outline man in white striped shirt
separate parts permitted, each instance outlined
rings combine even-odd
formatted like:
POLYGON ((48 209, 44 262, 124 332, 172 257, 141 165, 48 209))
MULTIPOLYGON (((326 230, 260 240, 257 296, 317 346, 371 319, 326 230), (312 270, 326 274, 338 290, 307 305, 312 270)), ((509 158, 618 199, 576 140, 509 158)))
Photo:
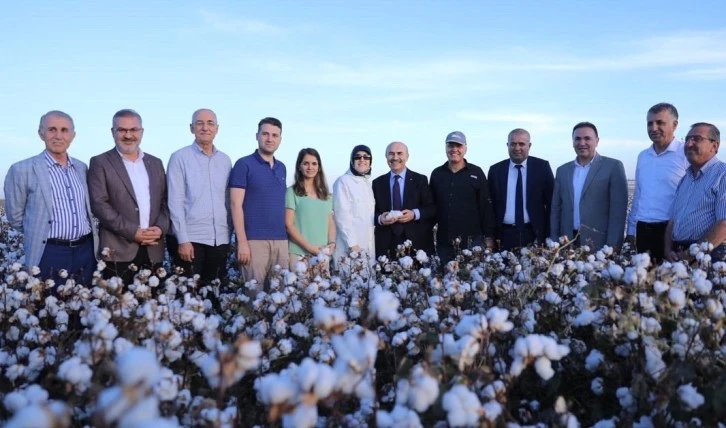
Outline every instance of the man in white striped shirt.
POLYGON ((663 251, 666 226, 669 218, 669 210, 675 196, 676 189, 688 166, 684 150, 684 143, 675 137, 678 121, 678 111, 672 104, 660 103, 651 107, 647 113, 647 127, 648 135, 653 144, 639 154, 636 169, 635 191, 627 224, 626 240, 635 245, 639 253, 649 252, 655 263, 660 263, 664 256, 663 251))
POLYGON ((711 257, 714 262, 724 260, 726 235, 726 164, 716 157, 720 143, 720 133, 717 127, 709 123, 699 123, 693 124, 685 140, 685 153, 690 165, 678 187, 670 212, 670 221, 667 225, 664 252, 668 261, 676 261, 689 258, 688 248, 693 243, 709 242, 714 248, 711 257))
POLYGON ((6 212, 10 225, 24 234, 25 264, 29 267, 38 266, 41 279, 53 279, 57 285, 65 283, 69 277, 90 287, 96 265, 94 250, 94 230, 86 181, 87 167, 83 162, 69 156, 67 151, 75 136, 74 123, 69 115, 60 111, 50 111, 41 117, 38 134, 45 144, 45 150, 40 154, 12 165, 5 179, 6 212))

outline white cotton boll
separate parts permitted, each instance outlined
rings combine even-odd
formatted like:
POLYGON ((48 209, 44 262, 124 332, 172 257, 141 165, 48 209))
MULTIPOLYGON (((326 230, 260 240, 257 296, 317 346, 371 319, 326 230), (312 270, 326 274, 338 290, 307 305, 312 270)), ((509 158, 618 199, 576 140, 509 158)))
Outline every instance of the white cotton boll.
POLYGON ((3 400, 3 404, 6 409, 12 413, 15 413, 19 410, 23 409, 29 405, 29 401, 24 393, 25 392, 13 391, 8 393, 3 400))
POLYGON ((595 321, 596 317, 595 313, 591 310, 583 310, 576 318, 572 325, 577 326, 585 326, 589 325, 595 321))
POLYGON ((481 346, 478 340, 472 336, 466 335, 458 340, 456 343, 456 355, 451 356, 458 360, 458 364, 459 370, 463 371, 466 367, 471 366, 474 362, 476 357, 479 353, 480 347, 481 346))
POLYGON ((410 382, 410 387, 408 392, 407 403, 410 407, 421 413, 425 412, 436 400, 439 394, 439 388, 438 381, 424 370, 422 366, 416 365, 412 371, 410 382))
POLYGON ((652 421, 652 418, 648 416, 643 415, 638 421, 633 424, 633 428, 655 428, 655 426, 652 421))
POLYGON ((427 263, 429 262, 429 258, 425 251, 423 250, 417 250, 416 255, 416 259, 421 263, 427 263))
POLYGON ((269 405, 291 402, 294 397, 298 394, 298 388, 289 377, 280 374, 272 373, 256 379, 254 383, 254 387, 257 392, 257 396, 264 404, 269 405))
POLYGON ((369 298, 370 300, 369 309, 372 314, 375 314, 378 320, 385 323, 397 320, 399 317, 398 309, 400 305, 399 301, 393 293, 387 290, 383 290, 379 287, 375 287, 371 291, 369 298))
POLYGON ((155 396, 150 396, 139 401, 129 409, 125 411, 119 420, 118 428, 135 428, 142 423, 155 419, 159 417, 158 401, 155 396))
POLYGON ((158 380, 160 375, 160 366, 154 353, 145 348, 135 347, 119 355, 116 359, 116 371, 121 385, 131 385, 140 384, 149 387, 153 386, 158 380))
POLYGON ((565 399, 561 396, 559 396, 556 400, 554 404, 554 409, 557 414, 566 414, 568 411, 568 407, 565 399))
MULTIPOLYGON (((536 357, 542 355, 544 351, 544 336, 538 335, 529 335, 524 338, 526 345, 527 351, 525 356, 529 356, 536 357)), ((515 346, 516 349, 516 343, 515 346)))
POLYGON ((277 347, 283 355, 288 355, 292 352, 293 348, 292 340, 288 339, 281 339, 278 343, 277 347))
POLYGON ((403 345, 407 342, 408 338, 408 333, 404 331, 405 332, 399 332, 395 334, 391 341, 392 346, 397 347, 403 345))
POLYGON ((646 345, 645 349, 646 363, 646 371, 650 374, 653 379, 658 380, 665 371, 666 369, 666 364, 662 359, 662 355, 661 351, 654 346, 650 345, 646 345))
POLYGON ((616 395, 622 408, 627 411, 631 413, 635 411, 636 402, 634 398, 631 393, 630 388, 626 387, 621 387, 616 390, 616 395))
POLYGON ((544 344, 544 356, 553 361, 557 361, 570 354, 570 350, 569 346, 557 344, 555 340, 549 337, 545 337, 544 344))
POLYGON ((295 323, 291 328, 291 333, 296 336, 300 338, 308 338, 310 335, 308 328, 303 324, 301 323, 295 323))
POLYGON ((290 413, 283 414, 282 425, 285 428, 311 428, 316 426, 318 419, 317 405, 308 405, 301 403, 295 407, 295 409, 290 413))
POLYGON ((29 428, 52 427, 57 426, 61 423, 58 416, 47 407, 38 405, 32 405, 19 410, 4 426, 7 428, 29 428))
POLYGON ((527 366, 523 358, 517 358, 512 361, 509 372, 512 376, 516 377, 520 375, 524 370, 527 366))
POLYGON ((600 377, 594 378, 591 383, 591 389, 594 394, 600 396, 604 393, 604 382, 603 378, 600 377))
POLYGON ((501 414, 503 410, 502 405, 496 401, 490 401, 483 405, 483 410, 485 418, 490 421, 493 422, 497 420, 501 414))
POLYGON ((555 305, 559 305, 562 301, 562 299, 559 294, 551 290, 548 290, 545 294, 544 299, 549 303, 555 305))
POLYGON ((676 310, 680 310, 681 308, 685 307, 686 302, 686 298, 685 293, 681 288, 671 287, 668 293, 668 298, 671 303, 676 310))
POLYGON ((478 314, 476 315, 467 315, 462 318, 455 328, 455 333, 460 336, 470 335, 476 338, 483 338, 487 330, 488 324, 487 319, 482 315, 478 314))
POLYGON ((422 427, 418 414, 412 410, 402 405, 396 405, 390 413, 380 410, 377 411, 376 420, 377 426, 381 428, 418 428, 422 427))
POLYGON ((684 405, 686 409, 690 411, 696 409, 705 403, 705 399, 704 398, 691 383, 684 385, 680 386, 677 391, 679 399, 684 405))
POLYGON ((313 309, 313 315, 315 323, 318 327, 327 330, 344 327, 347 321, 345 313, 343 310, 336 308, 329 308, 319 304, 316 304, 313 309))
POLYGON ((703 278, 698 278, 698 279, 694 281, 694 286, 697 292, 701 295, 707 295, 711 292, 712 288, 712 284, 710 280, 703 278))
POLYGON ((93 373, 90 367, 82 362, 79 357, 73 357, 61 363, 58 369, 58 377, 76 386, 79 392, 85 391, 89 384, 93 373))
POLYGON ((423 312, 420 318, 423 321, 432 324, 437 323, 439 322, 439 318, 437 310, 434 308, 428 308, 423 311, 423 312))
POLYGON ((399 259, 399 263, 403 269, 410 269, 413 265, 413 259, 409 256, 405 256, 399 259))
POLYGON ((596 371, 600 364, 604 362, 604 355, 599 351, 593 348, 586 358, 585 362, 585 366, 588 371, 592 372, 596 371))
MULTIPOLYGON (((708 312, 713 318, 718 319, 724 317, 724 311, 723 304, 716 300, 712 299, 708 299, 706 303, 706 308, 708 312)), ((1 361, 0 364, 1 366, 1 361)))
POLYGON ((618 281, 623 278, 624 271, 622 267, 619 265, 615 263, 610 263, 606 270, 602 272, 604 273, 608 272, 607 273, 608 276, 615 281, 618 281))
POLYGON ((542 379, 546 381, 552 378, 555 373, 550 360, 543 356, 536 359, 534 364, 536 372, 542 379))
POLYGON ((442 401, 442 408, 447 411, 447 420, 450 426, 454 427, 471 426, 478 425, 479 419, 483 409, 477 396, 464 385, 457 384, 444 394, 442 401))
POLYGON ((492 307, 487 311, 486 316, 489 322, 489 326, 492 331, 505 333, 510 331, 513 327, 513 323, 507 320, 509 315, 509 310, 496 307, 492 307))

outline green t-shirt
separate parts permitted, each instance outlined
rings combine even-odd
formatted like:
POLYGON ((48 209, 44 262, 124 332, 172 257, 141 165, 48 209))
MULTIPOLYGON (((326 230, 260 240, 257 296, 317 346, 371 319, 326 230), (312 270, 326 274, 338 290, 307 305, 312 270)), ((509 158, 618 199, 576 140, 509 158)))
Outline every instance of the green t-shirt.
MULTIPOLYGON (((328 241, 328 231, 329 217, 332 212, 333 206, 332 197, 326 200, 315 199, 305 196, 300 196, 296 195, 292 187, 287 187, 286 196, 286 208, 291 209, 295 211, 295 226, 309 244, 321 246, 327 245, 328 241)), ((298 255, 306 255, 310 254, 290 239, 289 242, 289 252, 298 255)))

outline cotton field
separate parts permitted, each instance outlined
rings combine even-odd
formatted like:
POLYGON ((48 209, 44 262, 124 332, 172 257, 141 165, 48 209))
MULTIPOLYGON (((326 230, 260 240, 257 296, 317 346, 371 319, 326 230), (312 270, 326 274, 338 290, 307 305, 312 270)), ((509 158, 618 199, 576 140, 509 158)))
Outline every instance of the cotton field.
POLYGON ((95 277, 93 285, 59 284, 56 297, 46 292, 49 286, 21 267, 22 239, 1 222, 2 284, 0 288, 0 420, 7 427, 119 426, 130 427, 212 426, 357 427, 576 426, 721 426, 726 417, 726 341, 724 334, 726 263, 712 263, 707 248, 692 246, 693 262, 652 266, 648 255, 616 254, 607 247, 595 252, 560 242, 515 253, 494 253, 480 248, 466 249, 441 272, 430 255, 401 248, 399 260, 380 259, 372 270, 354 253, 338 277, 326 274, 327 255, 297 265, 296 272, 277 271, 270 290, 255 296, 234 276, 229 283, 201 287, 167 268, 158 272, 140 271, 133 285, 95 277))

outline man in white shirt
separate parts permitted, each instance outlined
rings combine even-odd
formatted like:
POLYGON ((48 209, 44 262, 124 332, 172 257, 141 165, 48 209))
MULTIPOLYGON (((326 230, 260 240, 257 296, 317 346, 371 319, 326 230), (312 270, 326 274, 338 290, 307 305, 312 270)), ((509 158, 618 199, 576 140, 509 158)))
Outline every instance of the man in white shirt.
POLYGON ((599 155, 596 150, 599 140, 598 131, 594 124, 587 122, 581 122, 574 126, 572 135, 573 147, 577 155, 575 161, 566 163, 557 169, 551 209, 551 237, 555 240, 562 236, 566 236, 570 239, 577 237, 581 244, 590 246, 591 250, 595 251, 606 245, 619 249, 623 242, 627 207, 627 182, 622 161, 599 155))
POLYGON ((141 116, 133 110, 125 109, 114 114, 111 131, 116 145, 113 149, 91 158, 88 175, 88 183, 92 212, 99 221, 100 256, 106 263, 105 277, 118 276, 127 284, 133 281, 134 269, 155 268, 164 261, 164 236, 169 230, 169 216, 167 204, 166 176, 161 160, 139 149, 143 134, 141 116))
POLYGON ((639 154, 636 167, 635 190, 627 226, 627 241, 635 244, 638 253, 649 252, 657 264, 663 260, 665 230, 669 219, 669 210, 674 199, 677 187, 689 165, 684 150, 684 142, 675 137, 678 121, 678 112, 672 104, 660 103, 651 107, 647 113, 647 127, 648 135, 653 144, 639 154))

